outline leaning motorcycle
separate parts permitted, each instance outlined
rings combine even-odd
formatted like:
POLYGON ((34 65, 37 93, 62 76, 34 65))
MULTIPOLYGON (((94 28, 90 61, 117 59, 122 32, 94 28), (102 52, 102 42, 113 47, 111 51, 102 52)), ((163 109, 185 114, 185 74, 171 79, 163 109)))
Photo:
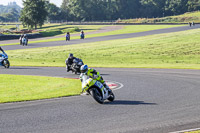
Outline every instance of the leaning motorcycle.
POLYGON ((69 62, 67 60, 65 61, 66 65, 66 70, 69 66, 69 70, 73 71, 71 72, 76 74, 80 73, 80 69, 82 65, 84 65, 83 61, 81 59, 77 58, 75 59, 74 59, 72 64, 70 65, 66 62, 69 62))
POLYGON ((9 68, 10 66, 10 62, 8 60, 8 56, 4 51, 1 55, 0 53, 0 66, 4 66, 5 68, 9 68))
POLYGON ((80 79, 82 83, 82 92, 86 91, 89 94, 95 99, 98 103, 103 104, 105 100, 114 101, 115 97, 112 91, 112 89, 109 93, 108 91, 103 85, 102 83, 90 77, 85 74, 81 74, 80 77, 80 79))
POLYGON ((82 60, 77 58, 78 59, 74 59, 73 61, 73 65, 72 63, 71 68, 72 72, 76 73, 74 74, 81 73, 80 70, 81 66, 84 65, 83 61, 82 60))

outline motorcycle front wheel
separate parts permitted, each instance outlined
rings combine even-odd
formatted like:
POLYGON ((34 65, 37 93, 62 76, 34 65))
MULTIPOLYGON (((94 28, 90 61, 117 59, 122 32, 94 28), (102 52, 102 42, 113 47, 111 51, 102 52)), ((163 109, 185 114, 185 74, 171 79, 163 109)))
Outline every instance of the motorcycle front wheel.
POLYGON ((98 103, 103 104, 104 102, 101 92, 96 88, 92 88, 90 93, 93 97, 98 103))
POLYGON ((3 64, 5 68, 9 68, 10 66, 10 64, 8 60, 5 60, 4 59, 3 64))
POLYGON ((110 101, 114 101, 115 97, 116 96, 112 93, 111 93, 108 99, 110 101))

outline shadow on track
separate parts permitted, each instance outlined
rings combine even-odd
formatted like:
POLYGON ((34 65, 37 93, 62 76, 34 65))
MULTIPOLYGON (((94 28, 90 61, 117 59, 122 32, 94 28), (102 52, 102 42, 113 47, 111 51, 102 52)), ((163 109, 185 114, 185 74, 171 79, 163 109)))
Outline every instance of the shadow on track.
POLYGON ((135 101, 121 100, 115 100, 112 102, 106 102, 103 104, 108 105, 158 105, 155 103, 147 103, 143 101, 135 101))

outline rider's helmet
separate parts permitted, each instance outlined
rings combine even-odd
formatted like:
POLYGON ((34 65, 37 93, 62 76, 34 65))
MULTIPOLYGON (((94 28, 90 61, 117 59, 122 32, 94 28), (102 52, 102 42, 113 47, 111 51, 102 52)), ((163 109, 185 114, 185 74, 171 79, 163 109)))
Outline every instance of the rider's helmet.
POLYGON ((24 34, 24 37, 26 37, 26 34, 24 34))
POLYGON ((73 54, 71 52, 69 55, 70 60, 71 59, 73 59, 73 54))
POLYGON ((87 73, 88 69, 88 66, 86 65, 82 65, 80 69, 80 72, 83 73, 87 73))

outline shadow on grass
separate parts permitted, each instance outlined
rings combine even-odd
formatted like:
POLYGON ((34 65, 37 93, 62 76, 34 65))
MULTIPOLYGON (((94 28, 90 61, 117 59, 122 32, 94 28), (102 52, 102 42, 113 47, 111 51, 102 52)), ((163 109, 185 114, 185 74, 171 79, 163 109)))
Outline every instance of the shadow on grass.
POLYGON ((158 105, 155 103, 150 103, 142 101, 135 101, 121 100, 115 100, 112 102, 106 102, 103 104, 108 105, 158 105))

